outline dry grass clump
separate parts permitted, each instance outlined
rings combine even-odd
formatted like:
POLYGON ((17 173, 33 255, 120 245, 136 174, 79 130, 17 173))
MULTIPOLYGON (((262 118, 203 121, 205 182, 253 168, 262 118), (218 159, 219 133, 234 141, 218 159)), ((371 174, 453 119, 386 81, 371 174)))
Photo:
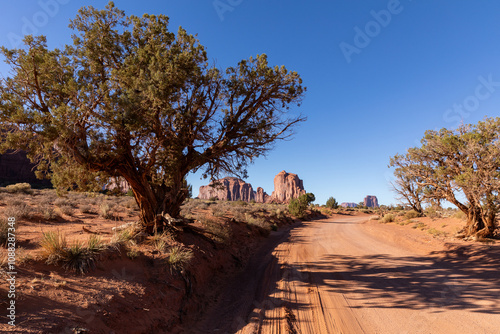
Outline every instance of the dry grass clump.
POLYGON ((107 202, 104 202, 100 204, 99 208, 99 212, 98 212, 101 217, 105 219, 113 219, 115 218, 114 213, 114 207, 107 202))
POLYGON ((409 210, 411 211, 406 212, 404 216, 408 219, 412 219, 417 218, 421 216, 420 213, 414 210, 409 210))
POLYGON ((26 203, 15 201, 14 205, 10 205, 5 209, 4 214, 8 217, 14 217, 16 220, 24 218, 29 219, 33 217, 33 209, 28 205, 26 203))
POLYGON ((170 248, 168 257, 167 262, 170 266, 171 273, 173 271, 182 272, 186 269, 193 257, 193 252, 189 249, 185 249, 181 246, 175 246, 170 248))
POLYGON ((419 222, 412 226, 413 229, 417 229, 418 228, 422 230, 426 228, 428 226, 425 223, 419 222))
POLYGON ((60 265, 66 269, 83 274, 95 268, 95 265, 99 252, 105 248, 100 237, 96 236, 91 236, 87 242, 87 246, 84 246, 83 243, 77 241, 69 246, 64 235, 58 232, 48 232, 43 234, 40 244, 43 250, 43 255, 47 264, 60 265))
POLYGON ((389 213, 387 214, 385 214, 381 221, 383 223, 387 223, 396 221, 395 220, 395 216, 393 214, 389 213))
POLYGON ((60 211, 65 215, 69 216, 73 216, 74 212, 74 210, 72 206, 70 205, 63 205, 59 207, 60 211))
POLYGON ((53 220, 59 217, 59 216, 51 206, 47 205, 43 205, 38 208, 39 213, 40 213, 45 220, 53 220))
POLYGON ((8 228, 9 230, 8 220, 4 218, 0 218, 0 246, 5 246, 7 245, 8 235, 8 228))
POLYGON ((83 213, 91 214, 96 213, 94 209, 93 210, 92 206, 86 204, 84 205, 79 206, 80 211, 83 213))
POLYGON ((446 234, 446 232, 438 230, 434 228, 430 228, 426 231, 430 234, 436 237, 441 236, 445 236, 446 234))
POLYGON ((69 199, 65 198, 58 198, 54 201, 54 205, 60 208, 60 207, 65 206, 73 206, 72 202, 69 199))

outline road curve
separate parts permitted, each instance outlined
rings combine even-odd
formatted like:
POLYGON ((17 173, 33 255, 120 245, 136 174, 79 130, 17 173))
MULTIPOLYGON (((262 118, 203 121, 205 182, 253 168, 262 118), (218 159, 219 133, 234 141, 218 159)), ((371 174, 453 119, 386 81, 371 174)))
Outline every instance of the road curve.
POLYGON ((192 332, 199 333, 301 333, 399 333, 500 333, 500 281, 498 271, 498 262, 471 253, 448 256, 444 254, 422 255, 381 239, 369 232, 365 225, 366 217, 339 217, 329 219, 306 222, 292 229, 273 233, 267 244, 251 260, 247 268, 228 286, 216 305, 192 332), (468 260, 471 256, 479 256, 472 266, 468 260))

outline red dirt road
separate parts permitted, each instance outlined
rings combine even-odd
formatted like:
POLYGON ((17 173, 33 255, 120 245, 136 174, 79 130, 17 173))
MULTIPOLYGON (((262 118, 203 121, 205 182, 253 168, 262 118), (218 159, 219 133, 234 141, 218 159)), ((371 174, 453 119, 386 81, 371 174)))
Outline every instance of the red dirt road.
POLYGON ((225 293, 193 332, 204 333, 385 333, 500 333, 500 298, 499 247, 492 246, 464 244, 446 252, 427 250, 407 244, 400 230, 381 224, 363 224, 367 217, 341 217, 304 223, 292 230, 273 233, 267 245, 253 258, 244 272, 227 288, 225 293))

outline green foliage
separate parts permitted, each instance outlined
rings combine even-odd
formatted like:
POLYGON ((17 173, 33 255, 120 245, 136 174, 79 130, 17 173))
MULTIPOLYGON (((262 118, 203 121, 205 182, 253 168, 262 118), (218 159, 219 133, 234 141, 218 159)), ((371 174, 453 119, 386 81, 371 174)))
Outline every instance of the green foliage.
POLYGON ((307 193, 305 194, 307 203, 309 205, 316 200, 315 195, 312 193, 307 193))
POLYGON ((330 199, 329 197, 326 203, 326 207, 332 209, 337 209, 339 205, 335 198, 334 197, 330 197, 330 199))
POLYGON ((304 218, 305 212, 308 206, 307 199, 306 195, 301 195, 298 199, 294 199, 290 200, 288 208, 291 215, 296 217, 299 218, 304 218))
MULTIPOLYGON (((410 148, 405 155, 397 155, 391 158, 390 167, 395 167, 395 173, 404 177, 417 186, 422 186, 423 197, 427 202, 439 204, 443 200, 450 202, 468 215, 469 220, 463 232, 464 236, 478 235, 484 237, 492 235, 496 227, 496 217, 500 209, 500 199, 497 195, 500 191, 500 161, 498 157, 500 153, 500 118, 488 118, 476 124, 464 124, 453 130, 447 129, 442 129, 438 131, 426 131, 421 147, 410 148)), ((427 216, 435 217, 439 214, 435 208, 426 211, 427 216)))
POLYGON ((1 49, 2 56, 11 70, 11 77, 0 80, 0 127, 5 138, 0 142, 0 151, 13 148, 25 149, 30 159, 39 162, 37 175, 48 174, 59 190, 76 189, 84 190, 99 189, 110 175, 128 180, 141 207, 141 218, 148 231, 152 231, 157 213, 164 212, 176 217, 184 200, 192 190, 184 181, 189 172, 201 170, 204 176, 216 179, 222 172, 244 176, 248 164, 271 149, 275 141, 289 138, 295 126, 306 119, 301 116, 292 116, 287 112, 291 105, 299 105, 305 91, 300 75, 281 66, 270 66, 265 54, 240 61, 236 66, 220 70, 211 64, 202 45, 182 28, 175 33, 168 31, 169 18, 164 15, 127 16, 110 2, 103 11, 90 6, 81 8, 71 24, 73 42, 59 49, 49 49, 46 37, 25 36, 23 49, 1 49))

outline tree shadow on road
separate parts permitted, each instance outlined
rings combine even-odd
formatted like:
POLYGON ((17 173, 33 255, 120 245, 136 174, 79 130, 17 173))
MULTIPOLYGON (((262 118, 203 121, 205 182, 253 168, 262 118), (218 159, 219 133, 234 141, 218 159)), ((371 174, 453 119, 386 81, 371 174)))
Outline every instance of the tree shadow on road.
MULTIPOLYGON (((500 314, 500 276, 498 272, 498 266, 500 258, 500 247, 492 247, 471 245, 452 248, 444 252, 435 252, 427 256, 408 256, 396 257, 383 254, 377 254, 362 256, 328 255, 319 262, 307 265, 307 275, 314 284, 328 288, 337 293, 356 293, 357 298, 355 307, 427 309, 433 307, 445 310, 456 309, 483 313, 500 314)), ((354 299, 352 294, 348 299, 354 299)))

